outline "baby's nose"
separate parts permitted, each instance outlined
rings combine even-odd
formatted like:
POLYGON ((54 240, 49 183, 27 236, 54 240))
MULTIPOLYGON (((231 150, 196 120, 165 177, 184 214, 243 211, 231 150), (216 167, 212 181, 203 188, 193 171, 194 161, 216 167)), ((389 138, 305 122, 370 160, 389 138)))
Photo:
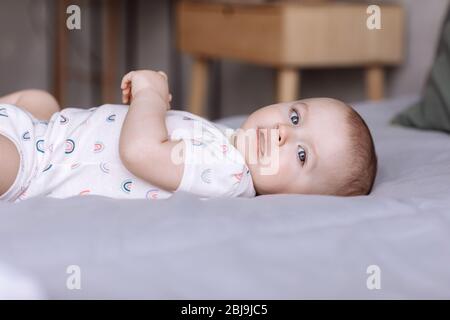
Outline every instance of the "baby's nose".
POLYGON ((275 127, 275 128, 278 132, 278 142, 280 146, 284 144, 285 143, 288 136, 288 132, 286 126, 286 125, 281 124, 277 124, 275 127))

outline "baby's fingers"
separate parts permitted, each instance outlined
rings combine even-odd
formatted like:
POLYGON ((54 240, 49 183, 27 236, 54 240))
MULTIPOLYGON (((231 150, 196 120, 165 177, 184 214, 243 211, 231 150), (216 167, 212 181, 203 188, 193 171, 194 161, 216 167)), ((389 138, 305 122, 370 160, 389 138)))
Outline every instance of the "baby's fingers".
POLYGON ((132 99, 131 95, 126 95, 128 96, 125 96, 122 98, 123 104, 130 104, 132 99))
POLYGON ((122 94, 125 95, 129 95, 129 94, 131 91, 131 87, 129 86, 125 87, 127 88, 122 89, 122 94))
POLYGON ((123 92, 122 95, 122 100, 125 105, 127 103, 130 102, 131 98, 131 94, 128 90, 128 92, 123 92))
POLYGON ((129 101, 130 91, 131 93, 131 88, 130 86, 126 86, 125 89, 122 89, 122 99, 123 103, 127 103, 129 101))
POLYGON ((131 84, 132 78, 134 71, 132 71, 130 72, 123 77, 121 83, 121 89, 124 89, 131 84))

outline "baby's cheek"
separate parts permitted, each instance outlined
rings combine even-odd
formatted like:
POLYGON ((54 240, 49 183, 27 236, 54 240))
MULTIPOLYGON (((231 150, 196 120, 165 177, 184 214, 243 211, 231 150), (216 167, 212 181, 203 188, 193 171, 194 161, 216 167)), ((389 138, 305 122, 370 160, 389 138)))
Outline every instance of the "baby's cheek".
POLYGON ((279 153, 279 160, 280 174, 281 174, 286 177, 295 177, 299 175, 301 167, 295 156, 295 152, 288 152, 291 150, 280 150, 279 153))
POLYGON ((282 156, 280 160, 280 176, 283 180, 286 186, 289 186, 289 189, 296 188, 300 185, 305 184, 310 178, 306 171, 302 167, 299 161, 294 156, 286 157, 282 156))

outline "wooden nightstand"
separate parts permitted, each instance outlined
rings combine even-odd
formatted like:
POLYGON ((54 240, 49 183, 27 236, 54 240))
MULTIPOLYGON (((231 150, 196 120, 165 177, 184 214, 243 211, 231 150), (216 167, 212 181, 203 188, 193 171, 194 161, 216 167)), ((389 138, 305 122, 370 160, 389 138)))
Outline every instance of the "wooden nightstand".
POLYGON ((397 5, 380 5, 382 26, 381 30, 369 30, 366 25, 368 4, 338 2, 300 3, 284 2, 265 4, 229 4, 194 1, 180 1, 177 6, 177 43, 180 50, 193 56, 194 60, 192 69, 191 94, 188 111, 205 116, 204 103, 207 85, 208 59, 234 59, 250 63, 277 67, 277 101, 291 101, 299 98, 298 90, 300 83, 299 68, 347 67, 359 66, 366 69, 366 85, 367 97, 372 100, 382 99, 384 92, 384 66, 401 64, 403 57, 403 49, 404 15, 402 7, 397 5))

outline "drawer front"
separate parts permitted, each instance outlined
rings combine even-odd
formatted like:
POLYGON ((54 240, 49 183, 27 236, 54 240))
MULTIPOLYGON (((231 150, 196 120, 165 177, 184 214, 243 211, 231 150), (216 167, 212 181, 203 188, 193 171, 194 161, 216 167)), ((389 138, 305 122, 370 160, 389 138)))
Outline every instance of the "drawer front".
POLYGON ((278 5, 253 5, 206 3, 183 1, 177 4, 177 41, 179 49, 187 53, 216 58, 231 58, 250 61, 256 63, 271 64, 279 60, 280 56, 281 11, 278 5))
POLYGON ((355 66, 371 64, 400 64, 403 58, 404 26, 403 10, 400 6, 389 5, 381 6, 381 30, 368 30, 366 23, 369 16, 366 11, 368 5, 360 4, 335 4, 337 5, 309 6, 292 6, 285 9, 282 47, 284 63, 312 67, 341 66, 355 66))

